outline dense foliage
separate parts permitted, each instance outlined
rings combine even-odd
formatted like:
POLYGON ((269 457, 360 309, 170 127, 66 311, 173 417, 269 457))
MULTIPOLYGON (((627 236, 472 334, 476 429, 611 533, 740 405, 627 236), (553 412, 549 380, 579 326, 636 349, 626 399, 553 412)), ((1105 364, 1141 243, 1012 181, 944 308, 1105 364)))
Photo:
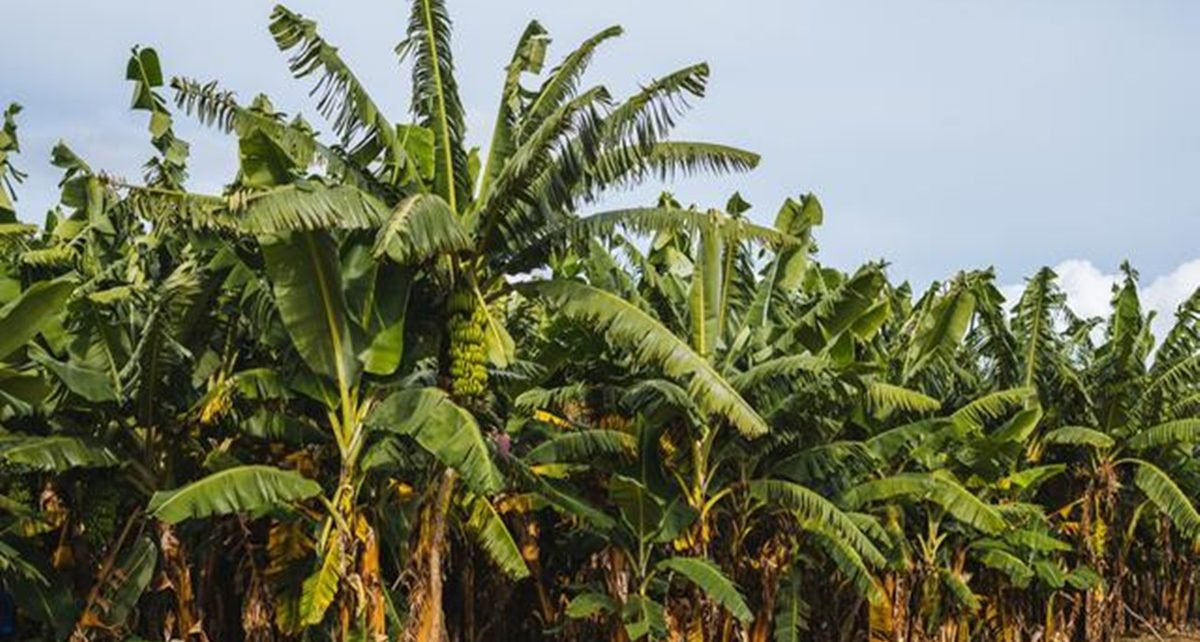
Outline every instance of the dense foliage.
POLYGON ((990 271, 964 271, 919 293, 889 281, 878 263, 847 273, 820 264, 812 237, 824 214, 813 195, 786 201, 770 227, 753 224, 737 194, 721 210, 684 207, 665 194, 655 206, 583 215, 609 190, 680 174, 749 170, 758 157, 730 146, 668 138, 678 116, 704 92, 709 69, 700 63, 652 80, 625 100, 583 80, 592 53, 621 30, 606 28, 548 69, 546 31, 531 22, 507 66, 489 148, 466 150, 445 6, 440 0, 416 0, 399 56, 412 70, 412 119, 388 118, 311 20, 277 7, 269 29, 298 79, 311 83, 326 135, 259 96, 245 105, 213 83, 165 77, 153 49, 135 49, 126 73, 155 150, 139 182, 99 172, 61 143, 52 158, 63 173, 61 202, 39 227, 17 219, 17 107, 7 110, 0 141, 0 638, 92 640, 713 640, 1106 640, 1134 626, 1183 627, 1196 616, 1200 473, 1200 294, 1186 301, 1157 343, 1129 267, 1106 320, 1075 317, 1049 269, 1036 273, 1017 302, 1005 302, 990 271), (187 190, 188 144, 173 129, 179 112, 236 137, 239 169, 221 195, 187 190))

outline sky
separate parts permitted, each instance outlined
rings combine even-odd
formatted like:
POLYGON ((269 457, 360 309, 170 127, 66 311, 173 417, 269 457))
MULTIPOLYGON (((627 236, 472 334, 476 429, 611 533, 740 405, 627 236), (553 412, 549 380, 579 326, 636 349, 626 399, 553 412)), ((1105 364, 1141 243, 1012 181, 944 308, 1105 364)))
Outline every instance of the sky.
MULTIPOLYGON (((626 34, 600 51, 588 78, 624 96, 651 78, 703 59, 713 67, 708 94, 683 121, 676 137, 733 144, 762 154, 761 166, 748 175, 688 178, 666 186, 683 202, 720 207, 735 189, 756 206, 750 216, 769 224, 783 198, 813 192, 822 200, 827 220, 818 234, 822 261, 848 269, 866 260, 887 259, 893 277, 923 284, 963 268, 994 266, 1010 292, 1043 264, 1057 267, 1073 308, 1084 314, 1103 313, 1121 260, 1128 259, 1142 274, 1145 300, 1166 317, 1200 282, 1200 202, 1192 189, 1200 177, 1200 3, 1187 0, 620 0, 447 0, 454 20, 455 58, 471 143, 483 145, 489 138, 503 71, 516 38, 530 19, 538 19, 552 34, 551 62, 606 25, 621 24, 626 34)), ((22 102, 20 168, 30 173, 17 206, 26 220, 38 220, 57 197, 48 150, 61 138, 96 167, 134 178, 150 152, 143 114, 130 113, 124 65, 133 44, 158 48, 166 74, 220 82, 246 100, 263 91, 282 109, 318 120, 304 82, 293 81, 266 28, 272 2, 256 0, 72 0, 3 0, 4 32, 0 39, 0 102, 22 102)), ((407 121, 409 83, 391 50, 403 35, 409 3, 395 0, 295 0, 287 6, 316 20, 390 116, 407 121)), ((177 129, 192 145, 192 189, 217 192, 236 161, 233 140, 180 118, 177 129)), ((597 209, 652 202, 662 185, 613 196, 597 209)))

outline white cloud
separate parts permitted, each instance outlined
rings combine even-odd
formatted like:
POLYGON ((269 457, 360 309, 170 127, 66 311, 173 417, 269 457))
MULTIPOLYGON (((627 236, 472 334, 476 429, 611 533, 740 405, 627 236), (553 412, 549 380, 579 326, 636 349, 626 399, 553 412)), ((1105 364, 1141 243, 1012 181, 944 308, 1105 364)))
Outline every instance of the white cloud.
MULTIPOLYGON (((1108 317, 1113 287, 1122 278, 1118 272, 1105 273, 1091 262, 1083 259, 1070 259, 1060 263, 1053 268, 1059 277, 1059 285, 1067 296, 1067 303, 1076 314, 1085 317, 1108 317)), ((1200 286, 1200 258, 1182 264, 1169 273, 1141 279, 1142 288, 1140 292, 1143 309, 1157 311, 1154 327, 1156 337, 1161 338, 1173 321, 1176 308, 1200 286)), ((1015 304, 1024 286, 1020 285, 1006 285, 1001 287, 1002 292, 1011 304, 1015 304)))
POLYGON ((1071 259, 1058 264, 1054 269, 1059 276, 1059 284, 1067 296, 1068 304, 1076 314, 1084 317, 1107 316, 1109 311, 1113 285, 1120 279, 1117 274, 1105 274, 1088 260, 1071 259))
POLYGON ((1159 316, 1165 320, 1173 319, 1177 306, 1192 294, 1200 284, 1200 259, 1195 259, 1181 265, 1168 274, 1157 277, 1142 291, 1144 305, 1159 311, 1159 316))

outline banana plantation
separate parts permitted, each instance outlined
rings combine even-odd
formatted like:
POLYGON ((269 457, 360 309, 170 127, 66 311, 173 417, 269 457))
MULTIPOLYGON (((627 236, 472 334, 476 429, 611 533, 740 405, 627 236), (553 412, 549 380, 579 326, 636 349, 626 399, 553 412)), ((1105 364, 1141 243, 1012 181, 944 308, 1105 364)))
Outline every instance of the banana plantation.
POLYGON ((311 19, 277 6, 268 29, 297 82, 311 90, 310 120, 282 112, 263 94, 244 102, 213 80, 168 75, 153 48, 133 49, 124 79, 149 132, 143 176, 109 174, 60 143, 51 156, 62 177, 60 201, 38 226, 21 206, 20 106, 8 107, 0 136, 0 635, 2 640, 356 641, 1001 642, 1105 642, 1138 632, 1185 632, 1200 615, 1200 460, 1200 293, 1163 321, 1141 307, 1137 272, 1126 265, 1105 319, 1075 316, 1049 268, 1031 275, 1017 300, 1005 300, 991 270, 963 270, 927 287, 890 281, 883 263, 843 271, 821 263, 814 238, 825 214, 814 195, 799 195, 763 213, 735 193, 724 203, 684 204, 668 193, 642 208, 604 209, 607 194, 680 176, 747 172, 759 157, 729 144, 672 139, 673 126, 704 93, 710 70, 702 63, 653 77, 630 96, 613 95, 585 71, 622 31, 614 26, 553 57, 548 33, 535 21, 522 32, 497 84, 499 99, 484 148, 468 148, 444 1, 416 0, 396 55, 411 79, 411 111, 387 115, 311 19), (217 194, 188 187, 189 144, 175 133, 181 119, 194 119, 237 144, 226 187, 217 194))

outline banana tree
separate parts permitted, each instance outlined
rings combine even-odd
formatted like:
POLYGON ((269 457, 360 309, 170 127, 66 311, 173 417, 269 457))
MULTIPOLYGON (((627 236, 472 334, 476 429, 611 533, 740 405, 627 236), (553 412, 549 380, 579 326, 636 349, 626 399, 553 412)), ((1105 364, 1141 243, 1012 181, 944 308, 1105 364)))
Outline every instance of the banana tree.
MULTIPOLYGON (((1106 323, 1105 340, 1089 355, 1079 379, 1085 382, 1088 404, 1080 410, 1064 409, 1062 426, 1045 435, 1045 446, 1065 461, 1080 467, 1080 479, 1073 497, 1058 511, 1076 531, 1089 562, 1105 577, 1107 583, 1088 592, 1085 628, 1088 634, 1106 638, 1125 631, 1130 613, 1125 601, 1126 581, 1134 538, 1150 529, 1169 542, 1172 531, 1180 537, 1183 551, 1197 538, 1200 521, 1193 501, 1195 473, 1191 447, 1200 439, 1200 422, 1187 399, 1195 394, 1195 333, 1197 298, 1195 294, 1180 306, 1176 322, 1151 357, 1150 320, 1154 317, 1141 313, 1135 273, 1126 267, 1124 281, 1114 290, 1113 313, 1106 323), (1147 519, 1157 514, 1160 520, 1147 519)), ((1184 591, 1165 605, 1143 602, 1138 606, 1167 621, 1178 620, 1180 612, 1188 612, 1190 599, 1184 591)), ((1182 582, 1190 582, 1188 570, 1179 575, 1182 582)), ((1155 564, 1150 557, 1137 562, 1155 564)))
MULTIPOLYGON (((811 228, 820 221, 820 206, 812 196, 784 204, 774 230, 757 227, 739 216, 747 205, 737 196, 729 202, 735 216, 712 211, 691 226, 653 237, 648 255, 623 235, 613 235, 607 243, 593 242, 581 258, 561 261, 555 266, 560 279, 521 287, 566 317, 551 333, 573 342, 567 346, 553 339, 540 350, 547 374, 541 385, 517 398, 540 421, 583 421, 601 427, 611 417, 635 418, 641 425, 642 458, 662 448, 673 474, 658 483, 664 504, 674 502, 694 515, 683 532, 672 534, 675 547, 696 557, 709 557, 766 593, 751 622, 719 617, 701 600, 679 601, 666 611, 674 635, 686 631, 703 639, 723 639, 740 626, 758 640, 770 633, 777 589, 783 578, 777 571, 755 571, 747 563, 773 547, 782 567, 805 532, 810 542, 829 543, 854 578, 867 578, 866 564, 883 560, 859 527, 818 493, 787 478, 773 479, 769 461, 760 466, 738 459, 778 453, 769 446, 755 447, 763 438, 777 446, 796 439, 787 422, 804 420, 787 412, 803 405, 787 394, 773 401, 769 387, 797 374, 819 378, 823 371, 836 372, 835 358, 822 347, 838 343, 860 313, 871 307, 882 281, 877 272, 856 282, 863 305, 811 304, 801 330, 785 331, 774 320, 796 313, 795 297, 808 261, 811 228), (597 324, 607 341, 591 342, 566 331, 570 321, 597 324), (752 240, 777 248, 757 275, 750 255, 752 240), (638 280, 627 277, 608 247, 638 268, 638 280), (758 539, 781 521, 792 524, 781 538, 758 539), (774 416, 743 413, 753 399, 774 416), (598 374, 594 364, 617 361, 623 368, 598 374), (762 437, 769 425, 786 431, 780 438, 762 437), (562 385, 578 378, 591 382, 586 386, 562 385), (809 339, 813 352, 796 337, 809 339), (611 395, 625 385, 628 392, 611 395)), ((621 433, 599 428, 552 438, 546 443, 577 453, 618 447, 621 433)), ((624 549, 626 558, 646 560, 645 546, 624 549)), ((620 606, 627 603, 622 594, 610 597, 620 606)), ((643 573, 645 568, 635 562, 627 567, 643 573)), ((541 461, 553 473, 557 462, 541 461)), ((546 456, 541 446, 533 454, 546 456)))
MULTIPOLYGON (((438 383, 474 412, 488 412, 488 366, 506 368, 514 358, 513 342, 494 308, 509 292, 506 276, 536 268, 548 252, 594 230, 626 221, 653 226, 671 226, 686 213, 660 210, 624 212, 593 217, 578 226, 571 211, 576 204, 597 198, 605 189, 676 172, 745 170, 758 162, 755 155, 719 144, 667 142, 664 138, 689 98, 702 96, 708 73, 707 65, 693 65, 650 83, 626 101, 614 104, 604 86, 580 90, 579 83, 596 47, 621 31, 607 28, 572 52, 532 91, 522 86, 524 74, 541 71, 548 38, 541 26, 533 22, 520 39, 506 78, 492 144, 482 168, 464 148, 463 114, 453 75, 449 19, 441 2, 414 1, 408 33, 398 52, 412 61, 414 124, 400 125, 387 118, 313 22, 280 6, 272 13, 271 32, 281 50, 292 52, 291 69, 297 77, 317 77, 318 111, 330 119, 336 143, 323 145, 303 120, 285 121, 264 98, 244 108, 214 86, 176 78, 172 83, 180 106, 238 135, 242 170, 224 197, 187 194, 162 181, 145 187, 125 185, 155 220, 222 232, 235 230, 257 236, 278 299, 283 267, 296 257, 328 243, 318 238, 333 233, 339 245, 358 228, 376 236, 368 252, 375 265, 424 266, 417 294, 444 311, 449 334, 442 336, 438 383), (315 163, 324 167, 323 175, 304 175, 315 163)), ((351 428, 368 404, 354 393, 358 366, 347 360, 328 360, 317 371, 336 380, 341 439, 348 464, 357 456, 351 428)), ((425 581, 436 593, 415 602, 428 610, 414 613, 413 622, 438 620, 440 581, 425 581)), ((161 74, 148 73, 142 99, 161 113, 152 88, 162 85, 161 74)), ((394 323, 380 340, 397 344, 402 329, 394 323)), ((432 496, 450 496, 455 475, 440 476, 445 491, 432 496)), ((439 566, 432 558, 415 562, 434 574, 439 566)), ((364 364, 368 369, 395 370, 395 364, 364 364)), ((335 340, 348 351, 349 334, 335 340)), ((413 624, 422 631, 437 624, 413 624)))

